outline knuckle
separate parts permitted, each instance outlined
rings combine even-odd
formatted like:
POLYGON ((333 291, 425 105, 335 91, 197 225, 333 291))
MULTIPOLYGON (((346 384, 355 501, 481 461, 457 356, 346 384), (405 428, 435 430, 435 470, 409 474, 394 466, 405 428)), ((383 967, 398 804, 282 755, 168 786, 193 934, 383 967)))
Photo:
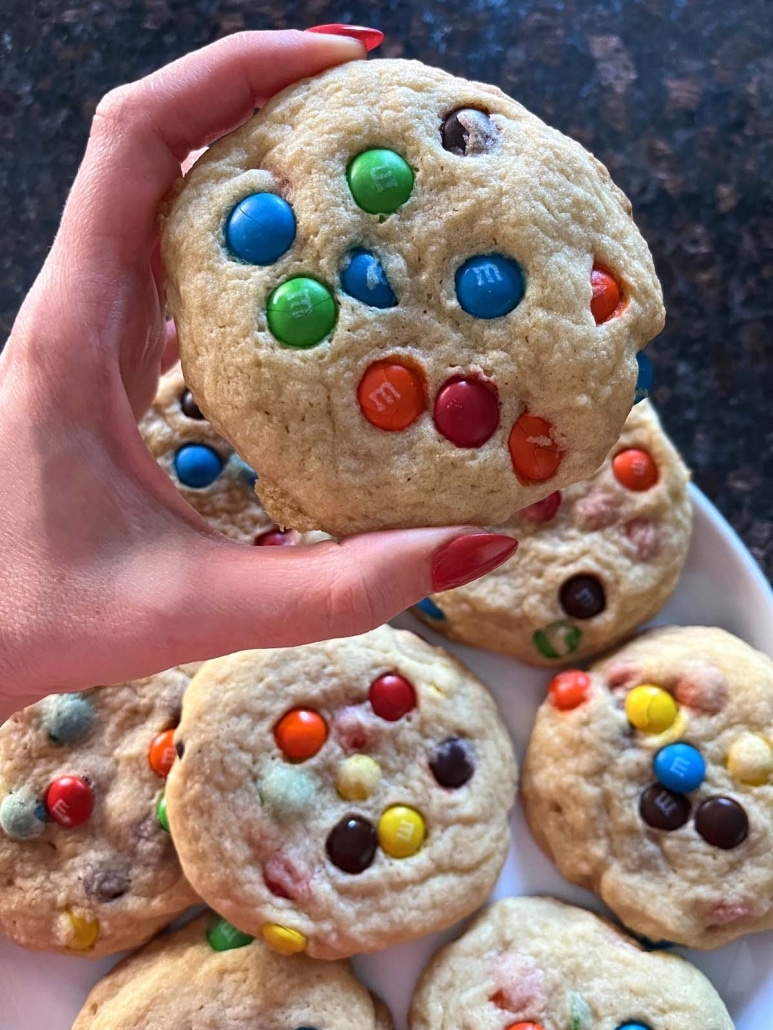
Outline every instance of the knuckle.
POLYGON ((378 579, 372 581, 361 569, 349 569, 333 572, 327 584, 325 595, 326 612, 330 624, 338 636, 351 636, 364 633, 380 625, 393 614, 388 609, 388 601, 379 585, 378 579))
POLYGON ((99 135, 115 135, 126 129, 137 117, 138 105, 137 91, 135 85, 124 85, 115 88, 102 97, 95 109, 92 126, 92 134, 99 135))

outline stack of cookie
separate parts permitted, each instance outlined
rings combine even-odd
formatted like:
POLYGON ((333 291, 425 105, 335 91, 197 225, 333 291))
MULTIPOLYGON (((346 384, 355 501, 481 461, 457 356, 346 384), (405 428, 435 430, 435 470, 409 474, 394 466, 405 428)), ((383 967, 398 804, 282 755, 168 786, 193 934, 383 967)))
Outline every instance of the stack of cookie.
POLYGON ((534 838, 568 881, 592 891, 638 939, 603 918, 548 898, 506 898, 489 907, 424 969, 405 1020, 358 982, 346 960, 447 929, 485 904, 507 860, 518 771, 510 731, 486 686, 457 658, 412 633, 386 626, 356 638, 232 655, 131 683, 49 698, 0 727, 0 931, 26 947, 96 957, 144 945, 93 988, 72 1030, 252 1030, 255 1026, 325 1030, 733 1030, 718 993, 694 967, 652 944, 712 948, 773 925, 773 663, 719 628, 669 628, 629 637, 662 608, 677 584, 691 535, 688 473, 646 398, 650 369, 639 351, 662 324, 660 286, 626 200, 597 161, 497 91, 406 61, 348 65, 287 90, 197 164, 166 212, 164 249, 184 366, 167 373, 140 431, 180 494, 216 529, 250 546, 308 545, 325 536, 386 527, 458 523, 497 525, 522 544, 516 557, 477 583, 422 600, 414 614, 442 635, 513 658, 510 692, 518 692, 519 662, 552 669, 524 760, 520 800, 534 838), (173 932, 150 938, 198 900, 212 910, 173 932), (602 654, 590 668, 565 668, 602 654))

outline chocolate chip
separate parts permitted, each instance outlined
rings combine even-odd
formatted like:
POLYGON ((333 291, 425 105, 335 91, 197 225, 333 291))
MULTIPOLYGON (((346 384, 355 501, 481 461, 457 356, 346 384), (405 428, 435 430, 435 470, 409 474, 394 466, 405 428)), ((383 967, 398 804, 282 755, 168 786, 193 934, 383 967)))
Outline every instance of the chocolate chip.
POLYGON ((691 806, 689 801, 684 795, 673 792, 659 784, 653 784, 646 788, 640 797, 639 812, 643 821, 653 828, 666 831, 672 831, 678 829, 686 823, 690 816, 691 806))
POLYGON ((732 798, 721 796, 709 798, 701 803, 695 814, 695 828, 707 843, 724 850, 730 850, 740 845, 747 838, 749 830, 748 817, 743 807, 732 798))
POLYGON ((462 108, 450 113, 443 122, 441 129, 442 142, 444 149, 459 156, 478 156, 492 151, 498 142, 499 132, 487 113, 471 108, 462 108))
POLYGON ((126 894, 131 886, 131 880, 128 873, 111 867, 103 868, 95 868, 91 867, 83 876, 82 881, 85 893, 90 900, 104 903, 112 901, 126 894))
POLYGON ((449 738, 443 742, 436 748, 430 763, 430 768, 437 783, 441 786, 453 789, 458 789, 470 780, 473 775, 475 768, 470 746, 468 742, 459 738, 449 738))
POLYGON ((175 748, 178 758, 182 759, 185 751, 185 746, 183 741, 177 741, 175 744, 175 748))
POLYGON ((561 606, 568 615, 578 619, 590 619, 604 611, 606 606, 606 600, 604 588, 600 581, 594 576, 586 574, 579 574, 565 581, 560 590, 559 598, 561 606))
POLYGON ((377 836, 375 828, 367 819, 359 816, 346 816, 331 830, 326 843, 326 851, 332 863, 349 874, 359 874, 369 867, 373 860, 377 844, 377 836))
POLYGON ((196 420, 205 420, 205 417, 194 400, 190 391, 186 389, 182 395, 180 400, 181 410, 186 417, 196 420))

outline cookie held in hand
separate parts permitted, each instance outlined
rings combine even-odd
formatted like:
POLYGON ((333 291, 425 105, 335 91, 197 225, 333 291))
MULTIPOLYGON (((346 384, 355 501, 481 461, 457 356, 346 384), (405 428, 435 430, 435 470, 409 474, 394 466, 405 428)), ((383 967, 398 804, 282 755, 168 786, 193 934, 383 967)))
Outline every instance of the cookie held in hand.
POLYGON ((662 296, 649 252, 631 219, 629 203, 596 159, 493 87, 465 81, 415 61, 352 62, 290 87, 271 100, 249 123, 213 146, 187 176, 167 210, 163 234, 169 308, 176 322, 186 380, 215 428, 261 473, 256 490, 276 524, 300 530, 321 529, 337 536, 382 528, 454 524, 490 525, 595 471, 618 436, 634 400, 638 352, 663 326, 662 296))

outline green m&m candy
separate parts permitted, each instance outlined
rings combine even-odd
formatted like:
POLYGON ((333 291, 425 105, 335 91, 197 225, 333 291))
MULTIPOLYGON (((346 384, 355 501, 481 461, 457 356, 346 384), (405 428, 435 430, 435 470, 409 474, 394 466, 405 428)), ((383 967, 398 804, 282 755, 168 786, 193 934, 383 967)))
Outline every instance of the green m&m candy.
POLYGON ((207 930, 206 937, 212 949, 218 952, 237 949, 249 945, 255 938, 240 931, 226 920, 220 918, 207 930))
POLYGON ((555 659, 565 657, 576 650, 580 642, 582 635, 580 630, 565 620, 560 620, 533 633, 533 640, 536 647, 545 658, 555 659))
POLYGON ((396 152, 386 149, 374 149, 363 152, 353 159, 347 170, 347 179, 353 198, 360 208, 371 214, 387 215, 393 213, 408 200, 413 189, 414 181, 414 174, 407 162, 396 152))
POLYGON ((280 342, 289 347, 304 349, 316 346, 329 334, 335 324, 337 316, 337 307, 331 291, 322 283, 308 277, 297 277, 286 281, 274 290, 268 299, 267 314, 269 329, 280 342))
POLYGON ((170 832, 167 810, 167 801, 164 793, 162 793, 158 801, 156 811, 158 821, 163 830, 170 832))

